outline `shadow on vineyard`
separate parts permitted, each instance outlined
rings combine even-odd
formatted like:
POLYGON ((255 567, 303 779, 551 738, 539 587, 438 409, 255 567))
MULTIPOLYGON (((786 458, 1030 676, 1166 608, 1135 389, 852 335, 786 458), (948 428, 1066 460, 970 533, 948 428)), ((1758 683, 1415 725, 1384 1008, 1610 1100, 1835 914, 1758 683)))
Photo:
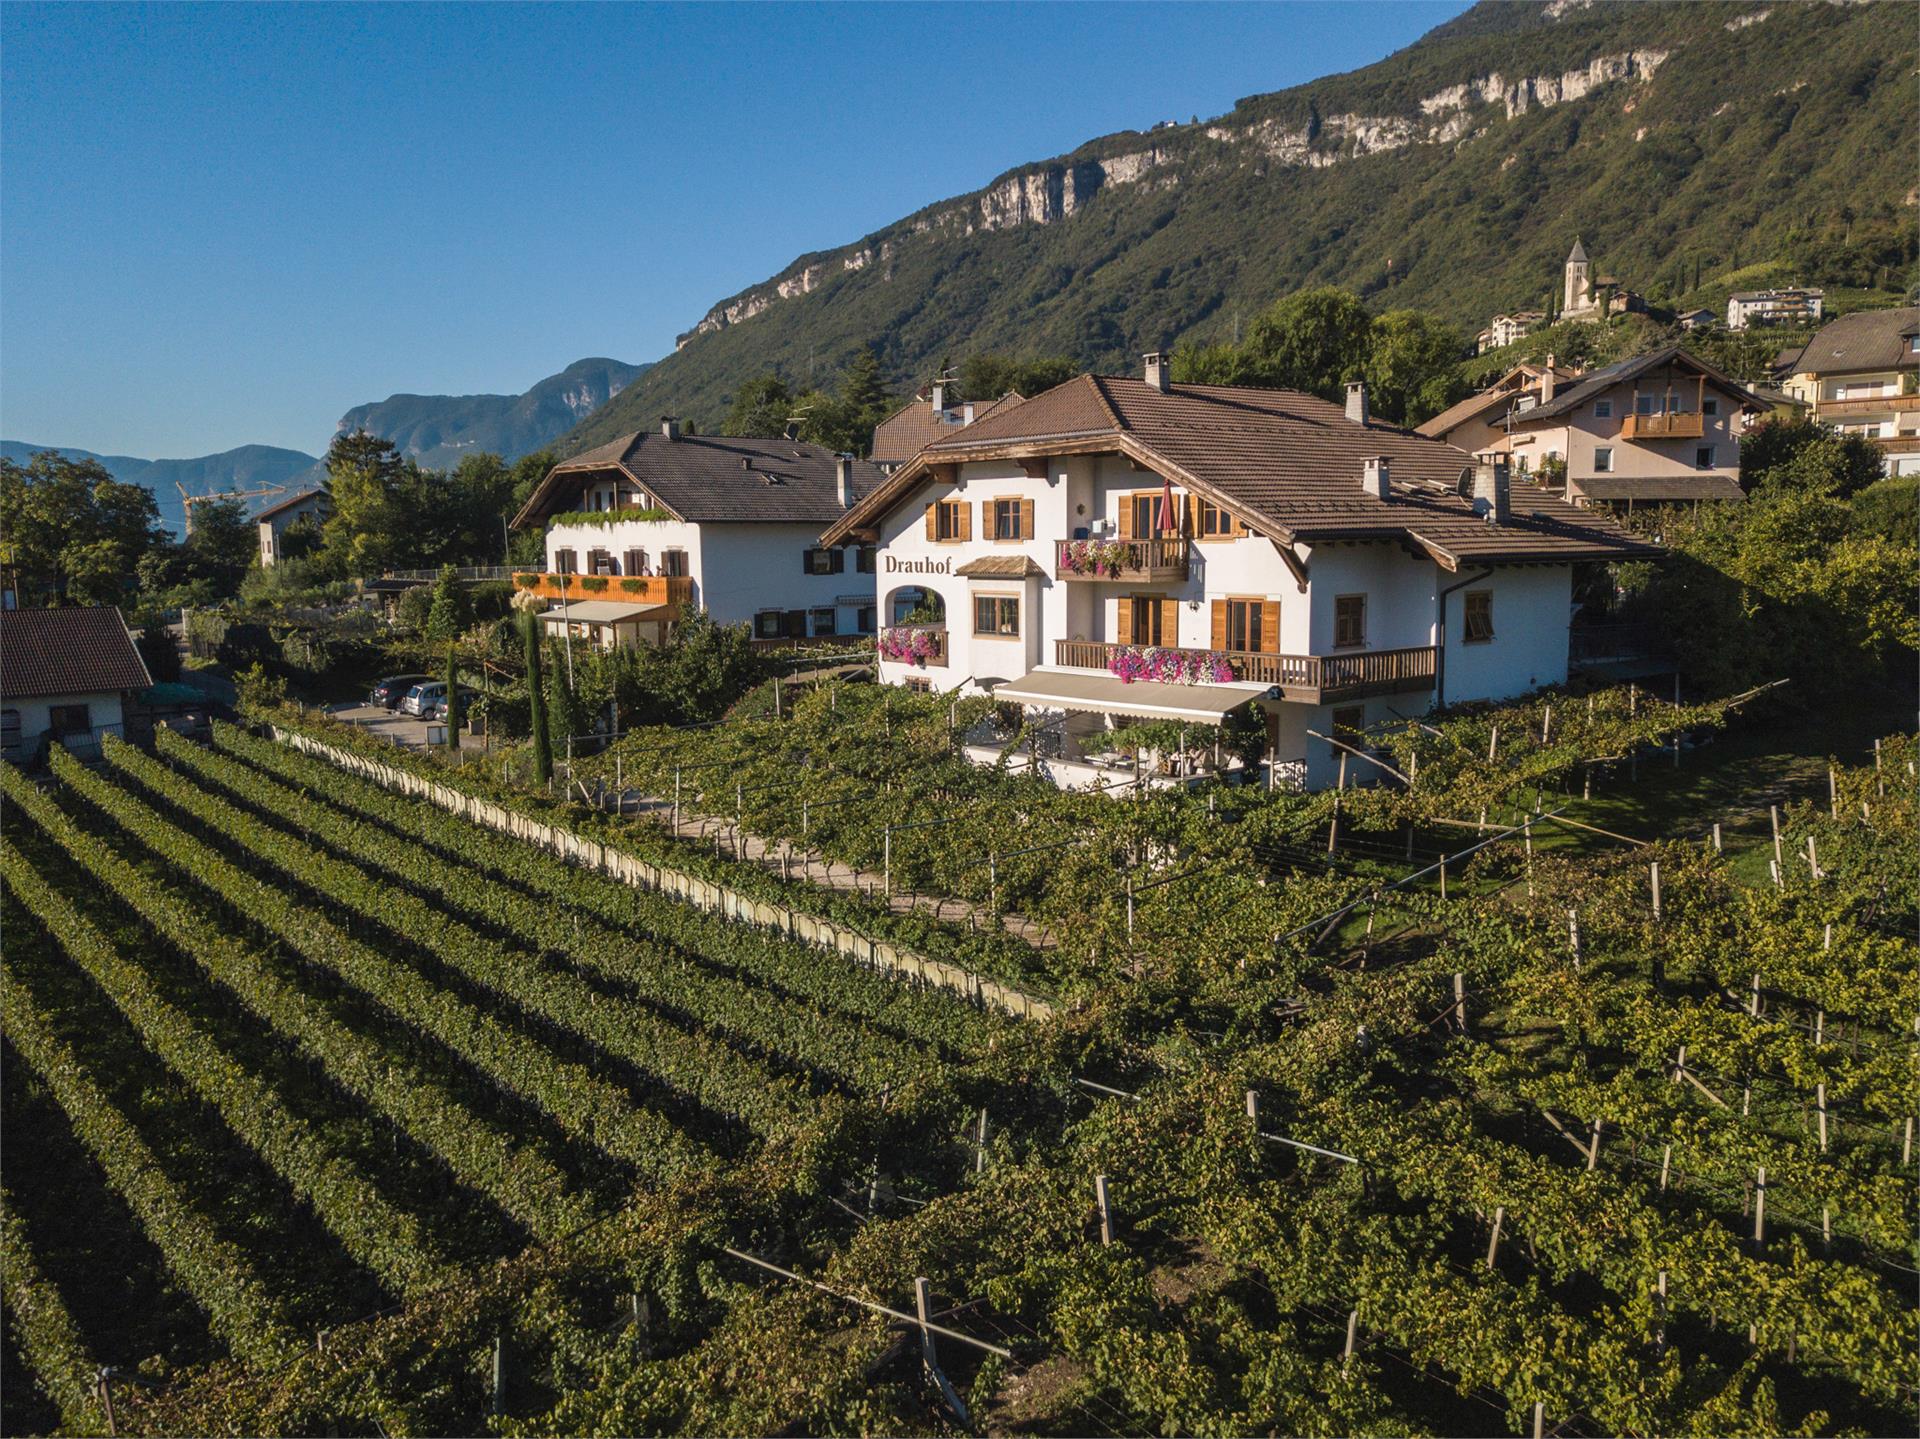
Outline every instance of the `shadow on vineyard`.
POLYGON ((151 752, 110 740, 94 769, 59 754, 41 786, 4 768, 6 1419, 8 1432, 765 1433, 1897 1433, 1913 1406, 1915 743, 1872 722, 1787 734, 1758 694, 1690 706, 1624 687, 1457 713, 1369 733, 1343 790, 1305 796, 1218 785, 1089 796, 958 753, 991 705, 827 682, 711 727, 635 730, 535 791, 512 758, 406 753, 293 707, 260 708, 201 747, 164 732, 151 752))

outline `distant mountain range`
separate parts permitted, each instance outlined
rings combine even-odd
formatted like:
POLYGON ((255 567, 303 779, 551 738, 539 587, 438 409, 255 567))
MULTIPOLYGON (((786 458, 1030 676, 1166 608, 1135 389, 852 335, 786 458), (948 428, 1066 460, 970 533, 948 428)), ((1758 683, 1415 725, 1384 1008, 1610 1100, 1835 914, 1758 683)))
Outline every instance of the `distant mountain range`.
POLYGON ((402 451, 428 468, 450 468, 467 454, 489 452, 513 459, 540 449, 586 420, 648 369, 648 364, 629 364, 605 358, 581 359, 520 395, 435 396, 399 394, 349 410, 336 425, 339 433, 363 429, 397 443, 402 451))
MULTIPOLYGON (((519 395, 438 396, 399 394, 349 410, 336 425, 336 434, 362 428, 391 441, 426 468, 449 468, 469 453, 493 452, 511 461, 542 448, 575 427, 650 367, 601 358, 582 359, 519 395)), ((293 450, 252 444, 214 455, 174 460, 99 454, 72 446, 0 440, 0 456, 20 462, 41 451, 54 450, 75 459, 96 459, 118 480, 143 485, 154 492, 164 520, 177 532, 183 528, 184 514, 179 485, 195 495, 281 486, 285 492, 250 500, 251 508, 263 508, 324 480, 321 457, 293 450)))
MULTIPOLYGON (((1542 307, 1577 236, 1602 274, 1668 302, 1796 279, 1896 296, 1913 278, 1916 187, 1910 142, 1920 124, 1913 74, 1920 59, 1911 5, 1708 0, 1680 6, 1588 0, 1488 0, 1374 65, 1240 101, 1228 115, 1096 138, 1071 153, 1019 167, 976 191, 934 204, 841 247, 800 256, 779 273, 712 306, 669 356, 560 443, 569 453, 674 415, 713 427, 742 381, 770 372, 822 383, 866 346, 900 389, 972 353, 1063 354, 1090 368, 1133 371, 1141 351, 1182 341, 1224 342, 1273 299, 1310 284, 1347 285, 1376 310, 1403 307, 1435 311, 1471 335, 1498 311, 1542 307)), ((1164 114, 1178 98, 1142 91, 1143 103, 1164 114)))

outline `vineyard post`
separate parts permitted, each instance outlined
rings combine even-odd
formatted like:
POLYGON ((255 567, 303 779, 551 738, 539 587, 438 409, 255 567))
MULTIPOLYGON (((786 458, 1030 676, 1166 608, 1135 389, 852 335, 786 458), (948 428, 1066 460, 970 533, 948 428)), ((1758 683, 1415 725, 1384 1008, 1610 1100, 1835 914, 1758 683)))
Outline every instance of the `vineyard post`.
POLYGON ((1777 878, 1784 869, 1784 861, 1778 804, 1770 804, 1769 808, 1772 833, 1772 839, 1777 878))
POLYGON ((1257 1133, 1259 1121, 1259 1104, 1257 1092, 1249 1088, 1245 1093, 1245 1106, 1247 1117, 1257 1133))
POLYGON ((1828 1117, 1826 1097, 1826 1086, 1824 1082, 1816 1084, 1816 1096, 1818 1132, 1820 1150, 1824 1155, 1828 1150, 1828 1117))
POLYGON ((1657 923, 1662 917, 1661 888, 1658 861, 1650 863, 1650 874, 1653 918, 1657 923))
POLYGON ((988 1111, 984 1106, 979 1110, 976 1133, 976 1173, 984 1173, 986 1168, 989 1125, 988 1111))
POLYGON ((1452 977, 1454 1000, 1454 1015, 1457 1026, 1461 1034, 1466 1034, 1468 1029, 1463 972, 1455 972, 1452 977))
POLYGON ((1723 853, 1722 830, 1720 822, 1715 822, 1712 828, 1712 841, 1713 849, 1716 854, 1723 853))
POLYGON ((639 1335, 642 1357, 651 1357, 651 1319, 650 1300, 636 1289, 631 1296, 631 1321, 639 1335))
POLYGON ((1447 868, 1448 856, 1443 852, 1440 857, 1438 869, 1439 885, 1439 895, 1442 900, 1447 899, 1447 868))
POLYGON ((1496 760, 1499 735, 1499 727, 1496 722, 1491 728, 1487 760, 1490 765, 1496 760))
POLYGON ((1810 834, 1807 838, 1807 854, 1812 880, 1819 881, 1823 876, 1818 864, 1815 837, 1810 834))
POLYGON ((497 1418, 504 1413, 505 1379, 505 1370, 503 1336, 497 1331, 493 1339, 492 1352, 491 1381, 492 1414, 497 1418))
POLYGON ((1489 1243, 1484 1263, 1484 1267, 1490 1270, 1494 1268, 1499 1244, 1502 1236, 1504 1220, 1504 1206, 1497 1206, 1494 1215, 1489 1243))
POLYGON ((1905 1121, 1902 1157, 1903 1168, 1911 1165, 1915 1124, 1914 1118, 1910 1114, 1905 1121))
POLYGON ((1133 940, 1135 919, 1135 904, 1133 880, 1130 875, 1126 882, 1126 929, 1129 942, 1133 940))
POLYGON ((1099 1218, 1102 1246, 1112 1245, 1112 1228, 1106 1175, 1098 1174, 1095 1178, 1095 1195, 1099 1218))
POLYGON ((616 771, 615 776, 616 788, 624 792, 623 771, 623 757, 616 753, 616 771))
POLYGON ((1834 766, 1828 765, 1827 774, 1829 787, 1830 809, 1831 818, 1838 819, 1839 815, 1837 791, 1837 780, 1834 766))
POLYGON ((1347 1331, 1343 1359, 1343 1370, 1349 1365, 1356 1346, 1359 1315, 1357 1307, 1350 1310, 1347 1323, 1347 1331))
POLYGON ((110 1367, 103 1366, 98 1370, 97 1385, 103 1406, 109 1437, 117 1435, 116 1421, 112 1398, 112 1384, 113 1372, 110 1367))
POLYGON ((1592 1134, 1586 1167, 1589 1172, 1595 1171, 1597 1166, 1604 1121, 1596 1117, 1592 1126, 1592 1134))
POLYGON ((997 891, 997 861, 995 856, 990 853, 988 861, 990 888, 989 901, 989 916, 998 914, 997 891))
POLYGON ((1765 1205, 1766 1191, 1766 1170, 1764 1166, 1758 1166, 1756 1171, 1753 1240, 1757 1246, 1764 1242, 1765 1205))
POLYGON ((1336 791, 1332 804, 1328 843, 1328 851, 1330 855, 1336 853, 1340 813, 1340 799, 1345 787, 1347 770, 1347 754, 1342 750, 1339 761, 1336 791))
POLYGON ((1541 743, 1544 747, 1549 742, 1552 716, 1552 706, 1549 704, 1544 707, 1541 743))
POLYGON ((1536 1401, 1534 1405, 1533 1420, 1533 1439, 1544 1439, 1544 1402, 1536 1401))
POLYGON ((891 879, 891 846, 892 826, 883 827, 883 875, 884 897, 890 899, 892 894, 891 879))
POLYGON ((1761 996, 1760 978, 1756 970, 1751 977, 1749 1011, 1750 1018, 1758 1018, 1760 1012, 1761 996))
POLYGON ((1663 1151, 1659 1188, 1661 1192, 1665 1192, 1668 1187, 1673 1145, 1669 1143, 1664 1146, 1663 1151))
POLYGON ((1581 959, 1580 934, 1576 908, 1569 907, 1567 911, 1567 920, 1570 948, 1574 969, 1579 971, 1581 959))
POLYGON ((1657 1283, 1658 1305, 1658 1326, 1656 1330, 1655 1341, 1658 1347, 1664 1351, 1666 1340, 1666 1333, 1668 1270, 1662 1269, 1658 1272, 1657 1283))

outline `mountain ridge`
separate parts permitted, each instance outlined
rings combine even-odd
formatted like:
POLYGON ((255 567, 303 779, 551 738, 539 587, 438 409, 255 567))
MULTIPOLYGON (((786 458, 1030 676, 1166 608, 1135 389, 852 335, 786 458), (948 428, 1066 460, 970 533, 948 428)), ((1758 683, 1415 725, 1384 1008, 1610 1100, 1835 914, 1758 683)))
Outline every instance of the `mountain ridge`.
POLYGON ((1221 118, 1097 137, 1062 155, 1009 169, 978 190, 927 205, 846 245, 812 252, 708 307, 670 357, 560 442, 570 452, 673 413, 712 426, 739 382, 769 371, 810 378, 809 357, 841 366, 863 345, 874 345, 890 378, 901 386, 972 349, 1067 353, 1088 367, 1131 368, 1138 351, 1184 338, 1227 339, 1234 319, 1303 284, 1345 283, 1374 305, 1429 308, 1471 332, 1501 307, 1540 306, 1575 235, 1584 234, 1599 266, 1646 290, 1702 255, 1723 268, 1790 241, 1799 227, 1858 208, 1889 224, 1911 222, 1911 180, 1884 135, 1914 132, 1909 64, 1917 48, 1898 5, 1783 7, 1756 0, 1662 7, 1556 1, 1546 4, 1481 4, 1376 64, 1239 102, 1221 118))

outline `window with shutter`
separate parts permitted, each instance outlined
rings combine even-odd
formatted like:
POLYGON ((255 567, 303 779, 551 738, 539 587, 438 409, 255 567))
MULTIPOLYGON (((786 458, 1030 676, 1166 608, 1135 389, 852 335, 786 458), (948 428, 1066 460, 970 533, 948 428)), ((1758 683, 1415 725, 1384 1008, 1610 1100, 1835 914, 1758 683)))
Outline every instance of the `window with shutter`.
POLYGON ((1263 601, 1248 599, 1227 599, 1226 604, 1226 641, 1224 648, 1232 651, 1259 652, 1263 647, 1263 601))
POLYGON ((778 638, 782 633, 784 625, 784 616, 781 610, 763 610, 756 613, 754 620, 754 633, 757 638, 767 639, 778 638))
POLYGON ((810 624, 811 634, 815 636, 832 636, 837 630, 836 608, 832 606, 814 607, 810 612, 810 624))
POLYGON ((589 573, 595 575, 607 575, 613 572, 611 554, 605 549, 591 549, 588 556, 589 564, 589 573))
POLYGON ((1365 617, 1366 595, 1345 595, 1334 598, 1334 648, 1357 648, 1365 645, 1365 617))
POLYGON ((1017 638, 1019 634, 1019 598, 1015 596, 977 595, 974 600, 976 635, 1000 638, 1017 638))
POLYGON ((1124 609, 1130 611, 1130 627, 1134 644, 1157 647, 1174 643, 1169 632, 1163 628, 1162 597, 1150 594, 1138 594, 1124 598, 1121 603, 1124 609))
POLYGON ((1020 503, 1020 533, 1023 540, 1031 540, 1035 537, 1034 502, 1030 499, 1023 499, 1020 503))
POLYGON ((955 499, 937 501, 932 510, 933 522, 929 537, 939 542, 960 542, 969 539, 971 534, 970 507, 965 501, 955 499))
POLYGON ((1115 601, 1116 613, 1115 642, 1122 645, 1131 645, 1135 643, 1134 615, 1134 607, 1130 598, 1123 596, 1115 601))
POLYGON ((644 549, 629 549, 624 552, 622 564, 622 572, 630 577, 647 574, 647 557, 644 549))
POLYGON ((1132 494, 1128 497, 1127 508, 1130 527, 1128 532, 1132 538, 1149 538, 1157 533, 1156 521, 1160 497, 1158 492, 1150 491, 1132 494))
POLYGON ((1212 602, 1210 632, 1210 647, 1215 650, 1227 649, 1227 600, 1217 599, 1212 602))
POLYGON ((556 550, 554 559, 555 571, 561 574, 573 574, 577 572, 577 556, 574 550, 569 548, 556 550))
POLYGON ((663 551, 661 557, 661 574, 670 577, 684 577, 689 573, 687 555, 684 549, 672 548, 663 551))
POLYGON ((787 610, 784 615, 784 632, 787 637, 805 637, 807 632, 807 611, 801 609, 787 610))
POLYGON ((877 558, 877 547, 870 544, 863 544, 858 547, 857 554, 857 568, 859 574, 876 574, 877 558))
POLYGON ((1017 542, 1024 538, 1022 527, 1022 501, 1017 498, 998 498, 988 503, 991 520, 990 537, 997 542, 1017 542))
POLYGON ((1464 642, 1469 643, 1479 643, 1490 642, 1494 636, 1492 617, 1492 592, 1488 590, 1468 591, 1464 597, 1464 642))
POLYGON ((1280 652, 1280 606, 1278 600, 1261 601, 1261 652, 1271 654, 1280 652))
POLYGON ((1160 642, 1168 646, 1178 646, 1178 625, 1179 600, 1170 598, 1162 598, 1159 602, 1159 626, 1160 642))

